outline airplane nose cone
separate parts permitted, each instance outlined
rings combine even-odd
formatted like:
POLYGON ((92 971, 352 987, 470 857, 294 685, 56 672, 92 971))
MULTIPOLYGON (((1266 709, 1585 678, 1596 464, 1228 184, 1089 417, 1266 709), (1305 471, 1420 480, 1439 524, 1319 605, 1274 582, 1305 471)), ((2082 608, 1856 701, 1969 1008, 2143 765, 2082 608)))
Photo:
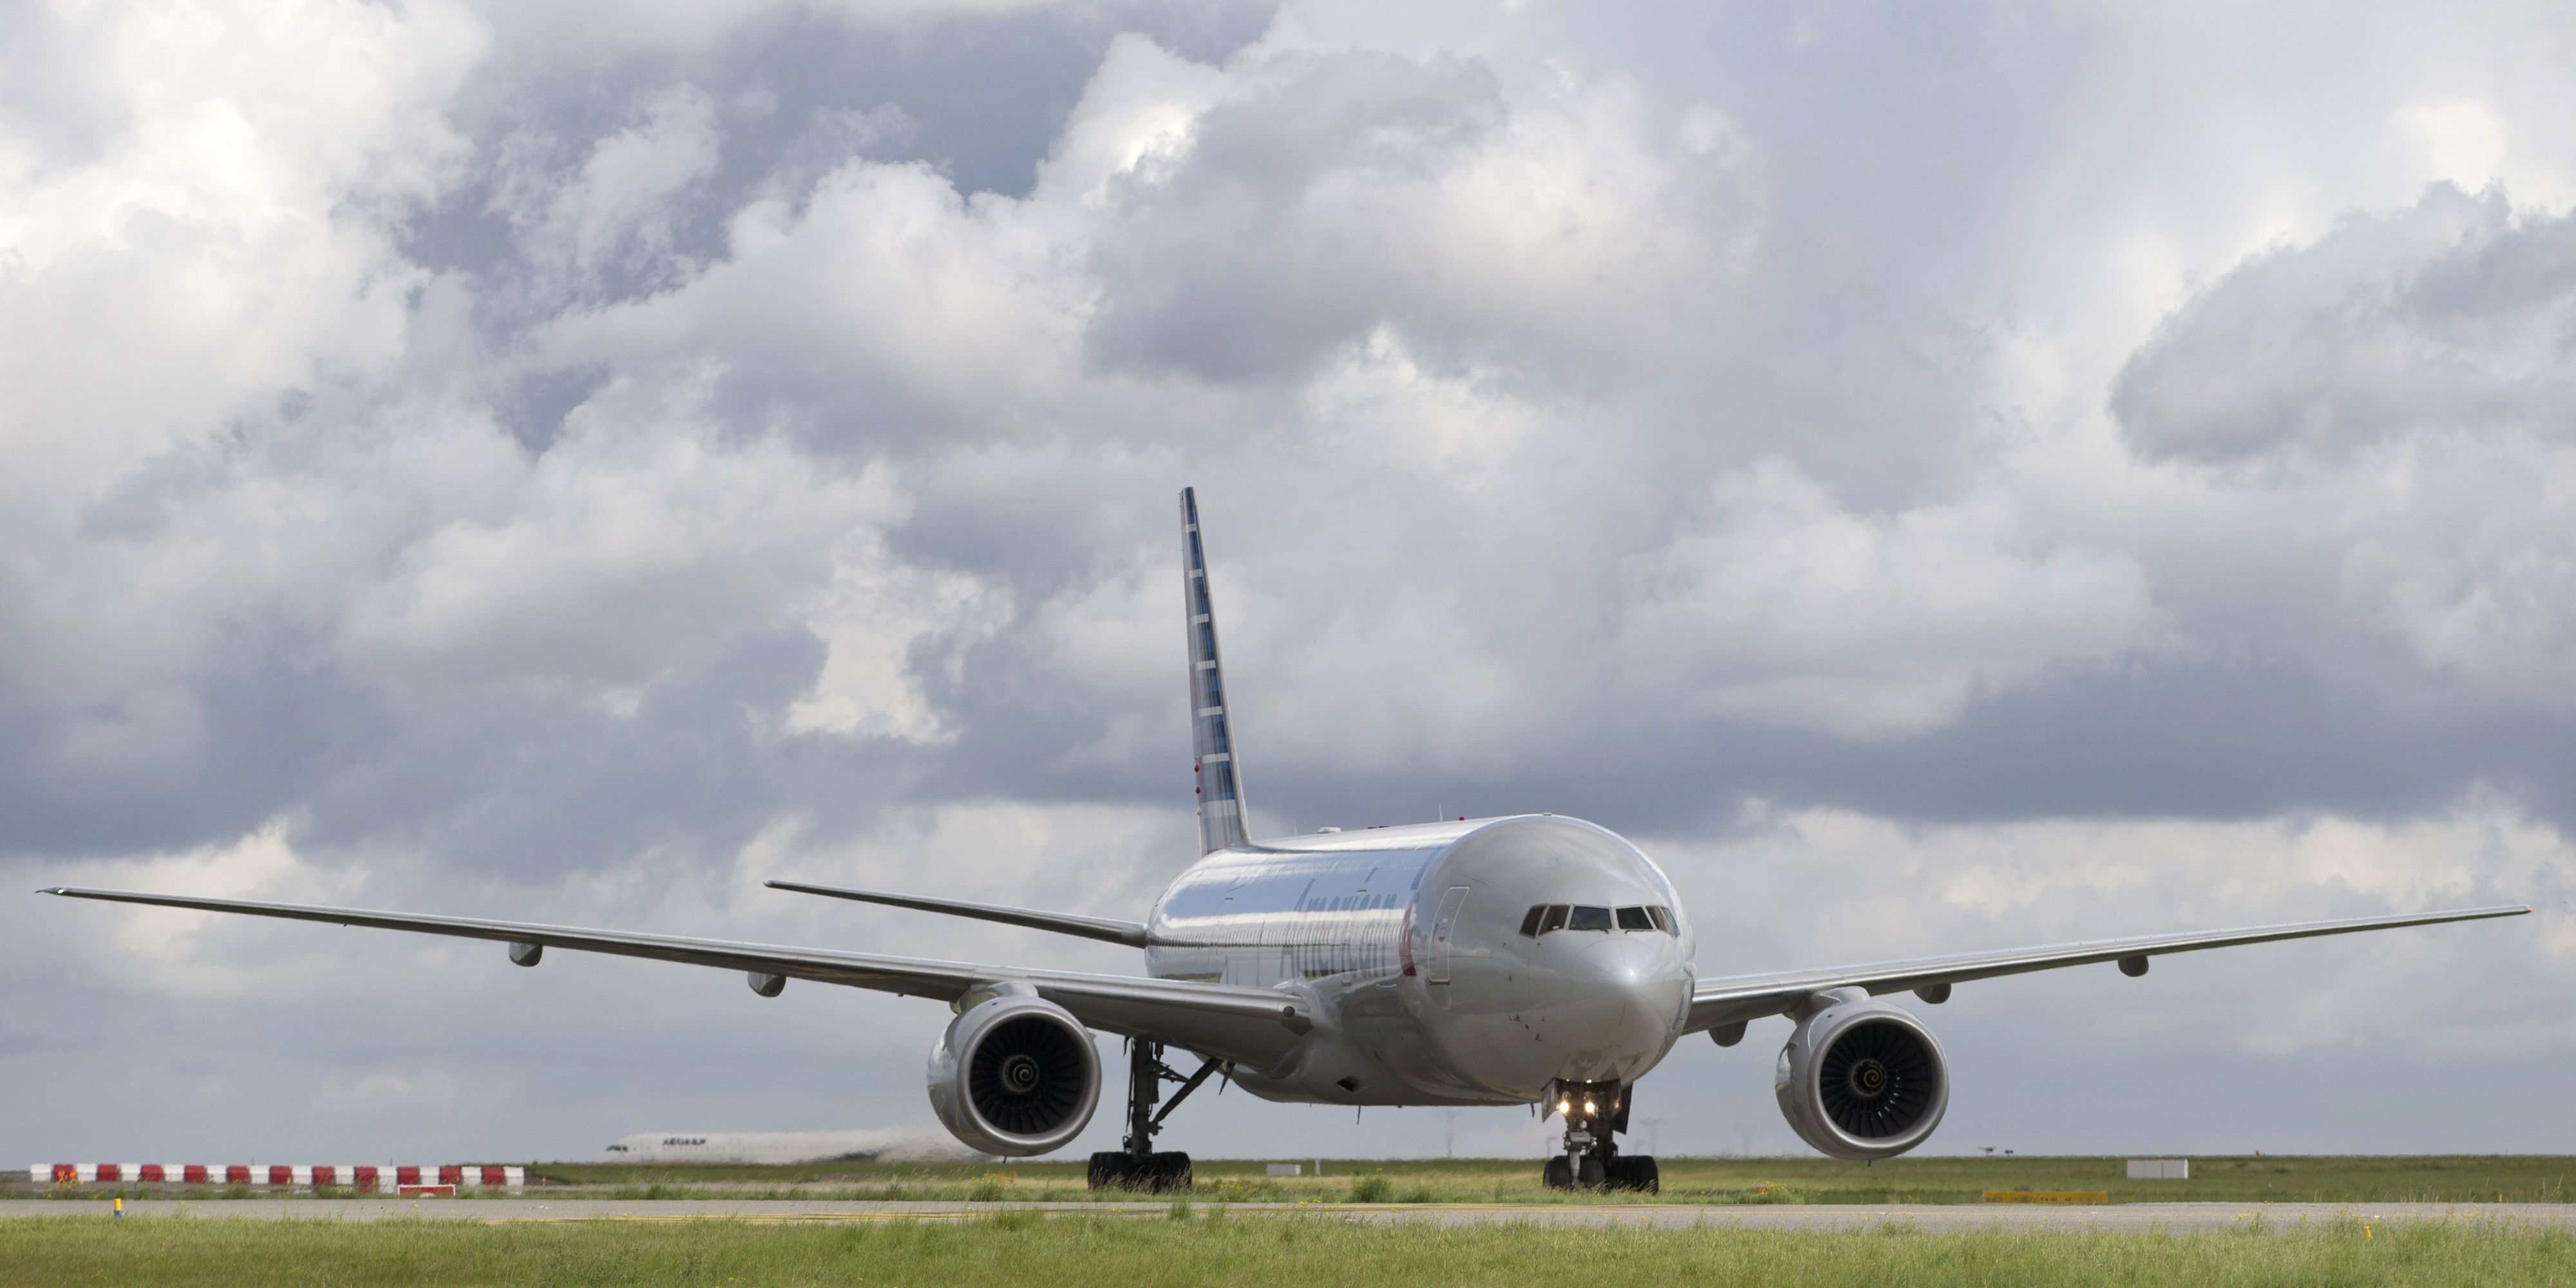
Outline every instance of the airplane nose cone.
POLYGON ((1578 973, 1603 1005, 1629 1010, 1660 1033, 1672 1020, 1681 1004, 1685 982, 1677 950, 1667 936, 1621 935, 1586 950, 1578 960, 1578 973))
POLYGON ((1667 936, 1617 935, 1582 952, 1574 964, 1574 983, 1583 1000, 1573 1008, 1562 1038, 1571 1040, 1562 1048, 1573 1060, 1558 1076, 1584 1080, 1634 1077, 1669 1048, 1676 1022, 1686 1005, 1687 983, 1676 944, 1667 936))

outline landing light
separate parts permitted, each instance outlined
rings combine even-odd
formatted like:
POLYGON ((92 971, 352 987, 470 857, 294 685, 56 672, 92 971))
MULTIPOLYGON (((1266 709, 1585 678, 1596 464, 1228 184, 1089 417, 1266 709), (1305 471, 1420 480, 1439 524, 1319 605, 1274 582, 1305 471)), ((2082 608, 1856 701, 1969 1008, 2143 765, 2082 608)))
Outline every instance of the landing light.
POLYGON ((1584 1112, 1588 1115, 1595 1114, 1598 1112, 1596 1104, 1591 1100, 1587 1099, 1583 1105, 1584 1112))
POLYGON ((1570 1099, 1561 1099, 1557 1108, 1560 1114, 1570 1113, 1571 1109, 1571 1103, 1570 1099))

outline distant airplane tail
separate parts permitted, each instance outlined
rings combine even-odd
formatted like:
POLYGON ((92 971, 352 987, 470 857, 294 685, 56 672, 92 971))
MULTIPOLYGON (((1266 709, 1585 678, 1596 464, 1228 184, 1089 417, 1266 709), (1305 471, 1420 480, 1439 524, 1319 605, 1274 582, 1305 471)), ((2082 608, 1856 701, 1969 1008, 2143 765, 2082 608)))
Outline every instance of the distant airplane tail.
POLYGON ((1235 758, 1227 700, 1221 670, 1194 489, 1184 488, 1180 495, 1185 544, 1185 598, 1197 798, 1203 853, 1238 846, 1247 842, 1239 767, 1235 758))

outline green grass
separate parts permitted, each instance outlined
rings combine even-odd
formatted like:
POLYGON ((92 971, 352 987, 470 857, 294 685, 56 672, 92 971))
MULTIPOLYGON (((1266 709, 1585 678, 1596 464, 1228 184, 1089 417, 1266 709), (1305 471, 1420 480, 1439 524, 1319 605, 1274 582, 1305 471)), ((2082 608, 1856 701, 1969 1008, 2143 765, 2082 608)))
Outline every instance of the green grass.
MULTIPOLYGON (((2189 1181, 2129 1181, 2121 1157, 1903 1158, 1866 1165, 1819 1158, 1661 1159, 1664 1203, 1976 1203, 1987 1190, 2076 1190, 2108 1192, 2113 1201, 2327 1201, 2566 1202, 2576 1198, 2576 1157, 2531 1155, 2497 1156, 2194 1157, 2189 1181)), ((531 1164, 530 1176, 536 1180, 611 1187, 624 1198, 707 1196, 710 1190, 733 1196, 1073 1201, 1097 1197, 1085 1188, 1082 1162, 1023 1161, 1003 1164, 918 1164, 822 1163, 791 1166, 580 1164, 531 1164)), ((1203 1160, 1196 1165, 1196 1198, 1219 1201, 1598 1202, 1598 1198, 1542 1190, 1539 1160, 1325 1160, 1323 1177, 1268 1178, 1261 1161, 1203 1160)))
POLYGON ((81 1217, 0 1221, 0 1280, 12 1284, 135 1283, 162 1285, 904 1285, 992 1284, 1127 1288, 1216 1283, 1467 1285, 1582 1282, 1809 1286, 1961 1283, 2027 1285, 2515 1284, 2576 1282, 2576 1237, 2559 1231, 2446 1223, 2365 1228, 2356 1222, 2289 1232, 2183 1236, 2058 1233, 1827 1233, 1742 1230, 1383 1226, 1308 1217, 1256 1218, 1175 1204, 1168 1219, 1050 1218, 1012 1211, 963 1223, 784 1226, 716 1222, 524 1224, 283 1222, 81 1217))

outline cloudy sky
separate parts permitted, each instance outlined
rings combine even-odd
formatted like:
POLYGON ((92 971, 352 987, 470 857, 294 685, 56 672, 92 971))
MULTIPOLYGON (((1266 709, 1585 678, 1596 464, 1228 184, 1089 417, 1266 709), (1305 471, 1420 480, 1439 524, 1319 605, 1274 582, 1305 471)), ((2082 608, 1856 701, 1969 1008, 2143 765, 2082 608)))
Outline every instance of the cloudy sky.
MULTIPOLYGON (((1126 951, 759 890, 776 875, 1132 916, 1193 856, 1173 494, 1200 488, 1257 831, 1551 809, 1636 837, 1688 897, 1708 974, 2141 932, 2517 901, 2538 917, 1977 985, 1933 1011, 1958 1083, 1934 1151, 2574 1150, 2576 911, 2576 23, 2562 6, 2465 4, 2399 21, 2340 6, 1385 5, 646 0, 619 13, 553 0, 36 3, 0 7, 0 876, 353 904, 1119 970, 1126 951)), ((762 1002, 729 973, 569 955, 522 972, 494 946, 68 903, 0 897, 0 1159, 573 1157, 633 1131, 928 1126, 919 1071, 944 1009, 811 985, 762 1002)), ((1540 1151, 1527 1114, 1268 1107, 1238 1094, 1192 1104, 1165 1139, 1204 1154, 1540 1151)), ((1638 1118, 1665 1153, 1796 1149, 1767 1088, 1776 1020, 1730 1051, 1690 1038, 1643 1088, 1638 1118)))

